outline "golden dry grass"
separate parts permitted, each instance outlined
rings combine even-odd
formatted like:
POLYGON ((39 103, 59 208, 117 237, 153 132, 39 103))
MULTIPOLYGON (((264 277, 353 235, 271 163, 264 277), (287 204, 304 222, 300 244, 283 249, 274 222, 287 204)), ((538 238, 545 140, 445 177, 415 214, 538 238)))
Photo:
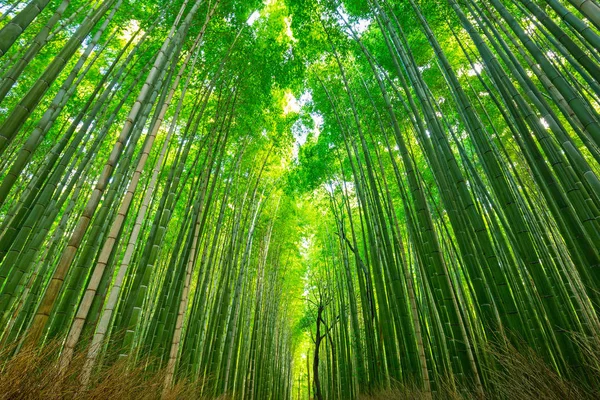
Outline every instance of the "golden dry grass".
MULTIPOLYGON (((84 361, 85 351, 74 358, 67 371, 62 374, 59 371, 57 361, 60 347, 60 343, 52 343, 39 349, 27 348, 22 349, 15 355, 15 346, 5 346, 0 352, 0 400, 53 400, 76 399, 88 400, 123 399, 147 400, 162 399, 162 388, 164 380, 164 370, 149 373, 144 367, 148 362, 139 362, 134 366, 128 365, 127 360, 119 361, 108 367, 95 371, 87 388, 82 390, 79 378, 84 361)), ((169 392, 165 399, 202 399, 200 382, 180 381, 169 392)))
MULTIPOLYGON (((161 398, 164 379, 164 370, 150 371, 145 367, 150 361, 144 360, 131 367, 125 359, 95 371, 89 386, 82 391, 79 378, 86 352, 79 352, 66 372, 61 375, 56 365, 61 343, 55 342, 38 349, 24 348, 15 354, 15 346, 5 346, 0 352, 0 400, 119 399, 152 400, 161 398)), ((495 361, 496 368, 484 371, 487 389, 484 399, 531 400, 590 400, 600 398, 600 338, 574 336, 574 342, 584 355, 581 367, 569 377, 560 375, 539 356, 530 350, 518 351, 513 347, 503 348, 497 346, 486 349, 488 356, 495 361)), ((416 386, 408 385, 361 396, 361 400, 423 400, 427 398, 416 386)), ((434 399, 446 400, 479 399, 471 388, 459 387, 442 380, 434 394, 434 399)), ((191 382, 183 380, 177 383, 168 394, 167 399, 202 399, 201 382, 191 382)))
MULTIPOLYGON (((486 391, 482 399, 497 400, 595 400, 600 399, 600 337, 586 337, 579 335, 573 335, 573 342, 581 351, 583 355, 583 363, 568 376, 562 376, 536 353, 528 349, 519 351, 514 347, 502 348, 498 346, 490 346, 486 351, 490 359, 495 361, 495 368, 484 371, 486 379, 486 391)), ((361 396, 361 400, 423 400, 427 398, 421 390, 412 386, 400 386, 392 389, 380 391, 374 394, 361 396)), ((432 396, 437 400, 481 400, 480 396, 475 395, 472 388, 456 387, 444 382, 432 396)))

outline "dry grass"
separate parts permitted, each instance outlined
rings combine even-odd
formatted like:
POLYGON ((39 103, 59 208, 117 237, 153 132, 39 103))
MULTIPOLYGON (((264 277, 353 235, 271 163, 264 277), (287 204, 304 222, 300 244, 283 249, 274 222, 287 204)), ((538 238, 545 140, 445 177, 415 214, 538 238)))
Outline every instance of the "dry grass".
MULTIPOLYGON (((161 398, 165 370, 151 371, 143 367, 149 364, 149 360, 140 361, 133 367, 124 360, 96 371, 87 389, 82 392, 79 377, 86 352, 80 352, 63 376, 58 372, 57 361, 61 343, 55 342, 40 349, 22 349, 14 356, 14 347, 7 346, 0 350, 0 400, 110 399, 152 400, 161 398)), ((574 336, 574 342, 583 354, 583 365, 568 378, 557 373, 533 351, 518 351, 513 347, 506 348, 490 347, 487 351, 489 358, 495 360, 496 368, 485 371, 487 389, 484 399, 531 400, 590 400, 600 398, 600 337, 574 336)), ((361 400, 426 400, 425 394, 412 384, 361 397, 361 400)), ((433 399, 447 400, 478 399, 470 388, 458 387, 444 380, 438 387, 433 399)), ((201 399, 201 382, 180 381, 168 394, 167 399, 201 399)))
MULTIPOLYGON (((120 399, 150 400, 162 398, 162 387, 164 380, 164 370, 149 373, 143 367, 147 362, 141 362, 132 367, 124 360, 95 372, 87 389, 82 391, 79 379, 84 360, 84 353, 74 358, 67 371, 61 375, 57 365, 60 343, 52 343, 40 349, 21 349, 13 358, 14 346, 7 346, 0 353, 0 400, 49 400, 80 399, 91 400, 120 399)), ((199 382, 183 382, 176 383, 165 399, 201 399, 201 386, 199 382)))
MULTIPOLYGON (((498 346, 491 346, 486 350, 490 359, 495 360, 496 368, 485 371, 487 381, 484 399, 521 400, 593 400, 600 399, 600 337, 586 337, 574 334, 573 341, 583 354, 583 363, 578 370, 571 373, 570 377, 562 376, 538 355, 531 350, 519 351, 514 347, 502 348, 498 346)), ((360 400, 423 400, 427 398, 421 390, 412 386, 402 386, 379 392, 373 395, 362 395, 360 400)), ((459 387, 455 388, 445 382, 432 397, 437 400, 461 400, 480 399, 472 390, 459 387)))
POLYGON ((512 347, 504 350, 494 349, 489 351, 498 363, 498 368, 489 371, 489 379, 494 392, 492 398, 522 399, 527 400, 531 399, 564 400, 595 399, 587 385, 581 382, 561 376, 543 360, 540 356, 529 350, 518 352, 512 347))

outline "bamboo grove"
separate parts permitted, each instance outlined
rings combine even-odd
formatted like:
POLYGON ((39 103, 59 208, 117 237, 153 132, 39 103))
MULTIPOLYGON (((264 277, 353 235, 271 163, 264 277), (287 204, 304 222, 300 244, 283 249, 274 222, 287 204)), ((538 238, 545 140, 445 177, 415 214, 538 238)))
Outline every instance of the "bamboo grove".
POLYGON ((180 382, 194 382, 193 398, 276 399, 357 399, 395 388, 414 388, 422 398, 512 398, 497 378, 510 367, 502 354, 533 354, 551 379, 576 385, 571 398, 594 398, 599 391, 600 339, 600 4, 595 0, 272 0, 266 1, 204 0, 0 0, 0 345, 4 352, 0 375, 24 352, 54 345, 58 386, 66 384, 76 364, 77 397, 96 386, 101 372, 123 363, 128 370, 161 371, 158 397, 168 398, 180 382))

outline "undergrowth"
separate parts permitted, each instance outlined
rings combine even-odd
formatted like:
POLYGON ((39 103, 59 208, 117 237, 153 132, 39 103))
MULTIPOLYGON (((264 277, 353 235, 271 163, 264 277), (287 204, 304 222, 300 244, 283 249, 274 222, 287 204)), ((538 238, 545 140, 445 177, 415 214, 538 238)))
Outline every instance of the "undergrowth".
MULTIPOLYGON (((23 348, 16 351, 16 346, 4 346, 0 352, 0 400, 125 399, 145 400, 162 399, 209 399, 201 381, 180 380, 163 398, 164 369, 155 370, 147 367, 153 364, 150 359, 142 359, 133 364, 127 359, 118 360, 109 366, 95 369, 89 384, 83 389, 79 378, 85 358, 86 351, 79 351, 66 371, 60 372, 58 366, 61 342, 52 342, 40 348, 23 348)), ((435 379, 432 395, 433 399, 446 400, 496 399, 517 400, 594 400, 600 398, 600 337, 573 336, 573 342, 582 355, 580 363, 561 376, 550 364, 531 349, 519 350, 511 346, 490 346, 485 351, 494 367, 481 372, 485 387, 483 395, 477 393, 471 385, 467 386, 445 379, 435 379)), ((359 400, 425 400, 429 397, 415 385, 394 385, 390 388, 361 396, 359 400)))
MULTIPOLYGON (((497 400, 596 400, 600 398, 600 337, 587 337, 579 335, 572 335, 573 345, 581 350, 582 358, 564 374, 559 374, 551 364, 529 348, 518 350, 512 346, 490 346, 484 351, 495 367, 482 371, 484 382, 484 394, 478 394, 470 384, 468 388, 456 382, 441 379, 437 386, 432 387, 432 398, 436 400, 477 400, 482 399, 497 400)), ((429 398, 426 393, 414 385, 391 385, 393 387, 360 396, 360 400, 424 400, 429 398)))
MULTIPOLYGON (((179 380, 164 397, 162 388, 165 376, 165 369, 153 371, 146 367, 152 363, 148 360, 142 360, 132 365, 128 359, 119 360, 109 366, 95 369, 88 385, 84 389, 79 379, 85 359, 86 352, 80 352, 74 358, 67 369, 61 372, 58 366, 58 358, 61 347, 60 343, 54 342, 39 348, 23 348, 16 352, 16 346, 4 346, 0 352, 0 400, 53 400, 76 399, 89 400, 124 399, 146 400, 163 399, 167 400, 184 399, 209 399, 202 394, 202 385, 200 381, 179 380)), ((219 400, 226 400, 222 396, 219 400)))

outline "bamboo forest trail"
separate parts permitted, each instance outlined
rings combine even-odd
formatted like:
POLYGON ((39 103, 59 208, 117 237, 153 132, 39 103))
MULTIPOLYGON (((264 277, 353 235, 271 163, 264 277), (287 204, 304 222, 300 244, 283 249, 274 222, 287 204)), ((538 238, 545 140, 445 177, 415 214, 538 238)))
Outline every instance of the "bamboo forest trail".
POLYGON ((600 1, 593 0, 0 0, 0 400, 123 399, 337 400, 436 399, 569 400, 600 399, 600 1))

